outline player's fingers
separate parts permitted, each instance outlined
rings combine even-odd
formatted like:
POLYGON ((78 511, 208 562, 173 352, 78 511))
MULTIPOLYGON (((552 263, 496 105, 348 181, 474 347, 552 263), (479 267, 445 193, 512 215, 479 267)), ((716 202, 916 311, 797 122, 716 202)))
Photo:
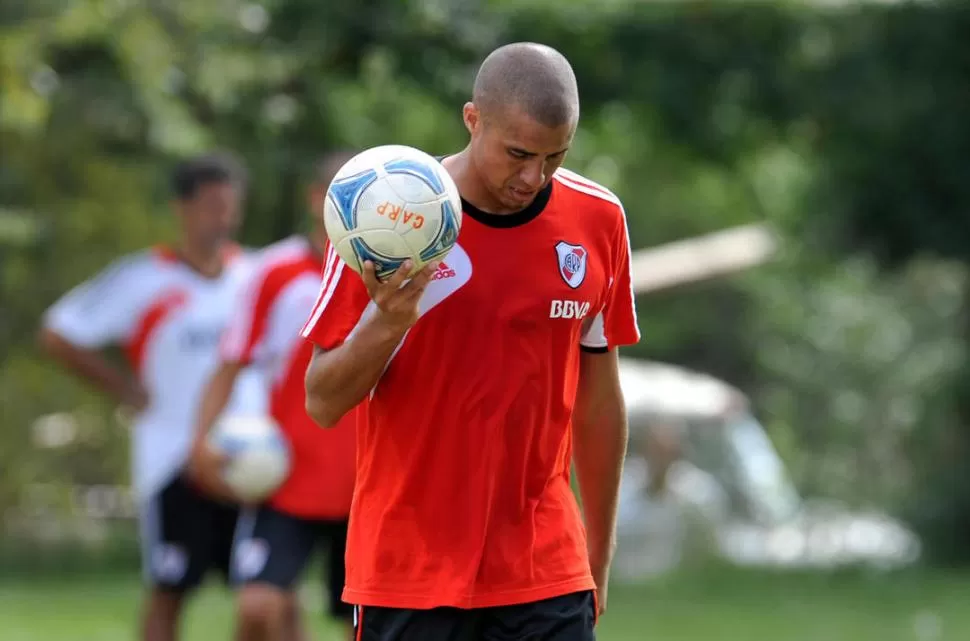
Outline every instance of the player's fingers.
POLYGON ((392 291, 399 289, 404 281, 406 280, 412 268, 412 261, 408 259, 404 261, 383 285, 388 289, 392 291))
POLYGON ((412 278, 404 288, 409 294, 415 292, 419 293, 424 291, 438 267, 438 262, 434 262, 427 265, 412 278))
POLYGON ((376 267, 372 261, 367 260, 363 263, 361 276, 369 292, 373 292, 380 284, 380 283, 376 275, 376 267))
POLYGON ((213 450, 212 461, 216 468, 220 469, 224 467, 229 463, 231 458, 229 454, 223 451, 217 450, 213 450))
POLYGON ((211 479, 219 477, 222 470, 229 461, 229 456, 224 452, 208 445, 204 445, 195 457, 194 463, 195 471, 195 475, 207 485, 211 484, 211 479))

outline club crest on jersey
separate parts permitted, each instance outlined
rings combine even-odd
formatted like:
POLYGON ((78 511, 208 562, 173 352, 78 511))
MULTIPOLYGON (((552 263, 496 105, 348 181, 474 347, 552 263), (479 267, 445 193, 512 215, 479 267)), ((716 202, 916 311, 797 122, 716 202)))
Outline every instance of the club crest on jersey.
POLYGON ((586 274, 588 251, 580 245, 571 244, 561 240, 555 247, 557 253, 559 270, 560 274, 568 286, 574 289, 578 288, 582 283, 586 274))

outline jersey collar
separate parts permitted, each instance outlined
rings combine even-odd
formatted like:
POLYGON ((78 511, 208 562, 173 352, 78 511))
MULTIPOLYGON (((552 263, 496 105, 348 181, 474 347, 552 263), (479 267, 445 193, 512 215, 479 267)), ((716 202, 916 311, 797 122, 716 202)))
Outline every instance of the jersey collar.
POLYGON ((539 191, 534 200, 525 209, 509 214, 495 214, 484 211, 462 198, 463 212, 476 221, 487 226, 495 228, 511 228, 523 225, 531 221, 541 214, 550 200, 552 192, 554 181, 550 181, 546 187, 539 191))

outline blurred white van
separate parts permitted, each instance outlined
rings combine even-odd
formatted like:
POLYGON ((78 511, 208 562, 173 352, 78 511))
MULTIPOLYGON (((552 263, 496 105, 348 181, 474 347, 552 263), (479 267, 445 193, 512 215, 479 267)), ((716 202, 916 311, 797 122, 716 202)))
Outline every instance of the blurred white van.
POLYGON ((621 489, 618 528, 619 542, 613 574, 618 580, 639 580, 666 572, 689 560, 713 556, 741 566, 828 567, 863 564, 889 568, 908 564, 919 558, 919 539, 904 524, 884 513, 853 511, 835 501, 807 500, 800 496, 763 426, 750 410, 746 395, 719 379, 671 365, 621 358, 621 383, 629 414, 630 443, 621 489))

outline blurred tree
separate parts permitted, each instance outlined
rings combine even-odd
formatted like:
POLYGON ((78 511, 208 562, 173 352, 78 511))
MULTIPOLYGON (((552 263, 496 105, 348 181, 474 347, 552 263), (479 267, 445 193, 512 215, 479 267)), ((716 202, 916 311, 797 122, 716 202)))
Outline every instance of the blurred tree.
POLYGON ((0 450, 0 513, 26 484, 53 476, 94 478, 99 456, 106 478, 125 478, 125 435, 79 445, 77 460, 21 455, 32 446, 27 426, 40 414, 79 407, 110 422, 112 412, 80 385, 37 359, 29 342, 39 314, 53 298, 121 253, 171 237, 165 171, 178 156, 219 145, 244 156, 253 174, 244 241, 257 246, 291 233, 306 215, 301 187, 315 158, 329 149, 399 142, 447 153, 465 141, 460 115, 478 59, 499 42, 541 40, 565 51, 576 67, 583 98, 583 119, 567 164, 618 192, 626 204, 633 244, 648 246, 754 220, 770 220, 786 232, 791 261, 749 277, 700 284, 642 299, 639 312, 645 341, 630 353, 694 365, 751 390, 806 487, 856 500, 897 500, 921 482, 935 455, 916 445, 940 423, 950 425, 946 399, 920 403, 952 370, 952 303, 960 269, 916 263, 896 277, 877 274, 849 254, 870 249, 892 265, 926 252, 966 260, 966 181, 961 181, 967 129, 965 121, 968 10, 961 4, 828 9, 792 4, 681 2, 502 0, 450 2, 419 0, 289 0, 141 3, 95 1, 67 3, 4 3, 0 13, 0 209, 33 219, 31 241, 0 242, 0 400, 13 431, 0 450), (891 479, 890 461, 913 468, 891 479), (885 425, 892 444, 876 452, 885 425))
MULTIPOLYGON (((932 8, 909 3, 869 14, 867 22, 830 22, 824 49, 810 82, 813 126, 821 161, 819 187, 807 205, 816 215, 803 217, 798 226, 808 238, 821 239, 846 251, 870 253, 890 272, 930 256, 970 264, 970 183, 966 160, 970 151, 964 115, 970 107, 970 95, 963 80, 970 68, 970 51, 960 36, 970 28, 970 5, 948 1, 932 8)), ((970 454, 970 365, 965 360, 970 337, 970 288, 961 296, 967 307, 957 321, 962 327, 962 346, 952 348, 963 372, 937 384, 949 388, 941 402, 955 406, 957 416, 939 425, 926 425, 921 491, 912 508, 928 539, 929 549, 953 560, 970 561, 970 550, 957 533, 970 528, 970 479, 965 462, 970 454)))

